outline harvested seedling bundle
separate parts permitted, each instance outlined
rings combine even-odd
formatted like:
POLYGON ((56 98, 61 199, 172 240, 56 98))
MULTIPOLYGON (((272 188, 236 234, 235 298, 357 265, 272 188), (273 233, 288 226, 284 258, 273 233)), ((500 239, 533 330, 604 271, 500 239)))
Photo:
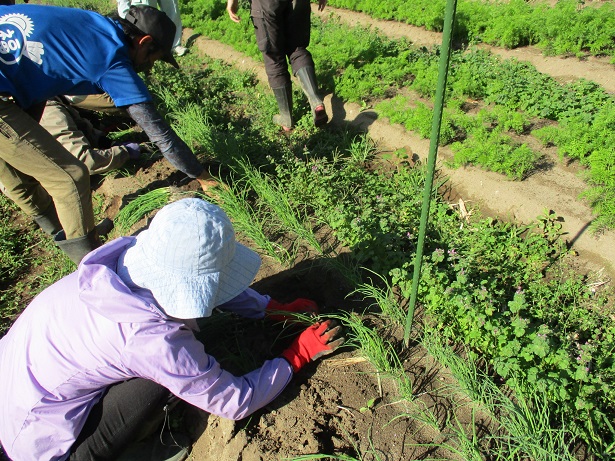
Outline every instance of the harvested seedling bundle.
POLYGON ((137 197, 131 201, 120 210, 114 221, 117 232, 121 235, 126 235, 132 226, 150 212, 161 208, 169 202, 171 197, 171 191, 169 187, 165 187, 153 190, 137 197))

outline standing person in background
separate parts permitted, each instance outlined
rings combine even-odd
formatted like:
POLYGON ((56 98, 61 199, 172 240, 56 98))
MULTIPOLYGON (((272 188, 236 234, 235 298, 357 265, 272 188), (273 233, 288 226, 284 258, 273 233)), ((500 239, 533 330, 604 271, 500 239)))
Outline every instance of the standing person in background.
MULTIPOLYGON (((291 66, 293 74, 299 78, 302 89, 309 101, 315 126, 320 127, 326 124, 328 119, 322 99, 319 95, 315 72, 315 65, 311 54, 307 49, 310 41, 311 13, 310 0, 251 0, 251 17, 254 27, 258 48, 262 53, 269 82, 278 104, 280 113, 274 117, 274 122, 288 132, 293 128, 292 107, 292 88, 287 59, 291 66)), ((238 9, 238 0, 227 0, 227 11, 232 21, 239 22, 238 9)), ((319 0, 319 11, 323 10, 328 0, 319 0)))
POLYGON ((156 109, 151 96, 138 72, 150 70, 158 59, 179 67, 171 52, 176 30, 174 23, 162 12, 152 7, 131 7, 125 19, 105 17, 95 12, 72 8, 22 4, 11 6, 0 6, 0 157, 0 180, 4 193, 37 222, 59 223, 62 230, 54 234, 54 242, 77 264, 86 254, 101 244, 95 225, 90 186, 90 177, 86 166, 69 152, 39 124, 47 100, 60 95, 108 94, 116 106, 125 110, 172 165, 190 177, 198 180, 206 192, 215 182, 187 145, 173 130, 156 109))
POLYGON ((176 27, 176 32, 173 44, 173 52, 178 56, 182 56, 186 54, 187 48, 181 45, 182 33, 182 25, 178 2, 178 0, 117 0, 118 10, 118 14, 123 19, 131 6, 135 6, 144 5, 156 8, 158 7, 172 20, 176 27))

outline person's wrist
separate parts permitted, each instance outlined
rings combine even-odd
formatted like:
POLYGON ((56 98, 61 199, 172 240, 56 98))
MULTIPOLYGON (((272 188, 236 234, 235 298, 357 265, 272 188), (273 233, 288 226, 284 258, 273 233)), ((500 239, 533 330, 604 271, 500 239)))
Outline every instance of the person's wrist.
POLYGON ((295 351, 289 348, 282 352, 281 357, 285 359, 290 365, 293 370, 293 373, 298 373, 310 360, 308 358, 296 353, 295 351))

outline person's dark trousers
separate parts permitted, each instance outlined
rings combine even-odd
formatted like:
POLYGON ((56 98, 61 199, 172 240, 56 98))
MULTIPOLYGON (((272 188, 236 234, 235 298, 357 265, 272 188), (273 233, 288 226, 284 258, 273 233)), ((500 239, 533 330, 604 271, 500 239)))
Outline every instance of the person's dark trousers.
POLYGON ((251 7, 251 17, 254 27, 258 48, 262 52, 269 83, 271 88, 281 88, 291 83, 288 67, 287 58, 295 75, 299 69, 308 66, 315 67, 311 54, 307 49, 310 41, 310 18, 311 12, 309 0, 252 0, 251 7))
POLYGON ((147 435, 143 430, 148 428, 150 433, 158 427, 163 421, 170 401, 177 400, 166 388, 152 381, 140 378, 136 378, 110 386, 99 402, 92 409, 84 426, 71 450, 70 461, 85 461, 112 460, 125 450, 128 445, 147 435))

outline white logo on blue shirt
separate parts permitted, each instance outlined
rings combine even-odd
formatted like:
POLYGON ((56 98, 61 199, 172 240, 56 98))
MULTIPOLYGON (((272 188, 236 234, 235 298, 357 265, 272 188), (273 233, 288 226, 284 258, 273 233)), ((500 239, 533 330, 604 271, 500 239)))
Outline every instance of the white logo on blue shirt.
POLYGON ((44 51, 44 45, 39 42, 28 41, 27 39, 31 34, 34 28, 33 22, 28 16, 18 13, 12 13, 0 17, 0 61, 8 65, 17 64, 23 56, 28 58, 37 64, 41 64, 44 51))

